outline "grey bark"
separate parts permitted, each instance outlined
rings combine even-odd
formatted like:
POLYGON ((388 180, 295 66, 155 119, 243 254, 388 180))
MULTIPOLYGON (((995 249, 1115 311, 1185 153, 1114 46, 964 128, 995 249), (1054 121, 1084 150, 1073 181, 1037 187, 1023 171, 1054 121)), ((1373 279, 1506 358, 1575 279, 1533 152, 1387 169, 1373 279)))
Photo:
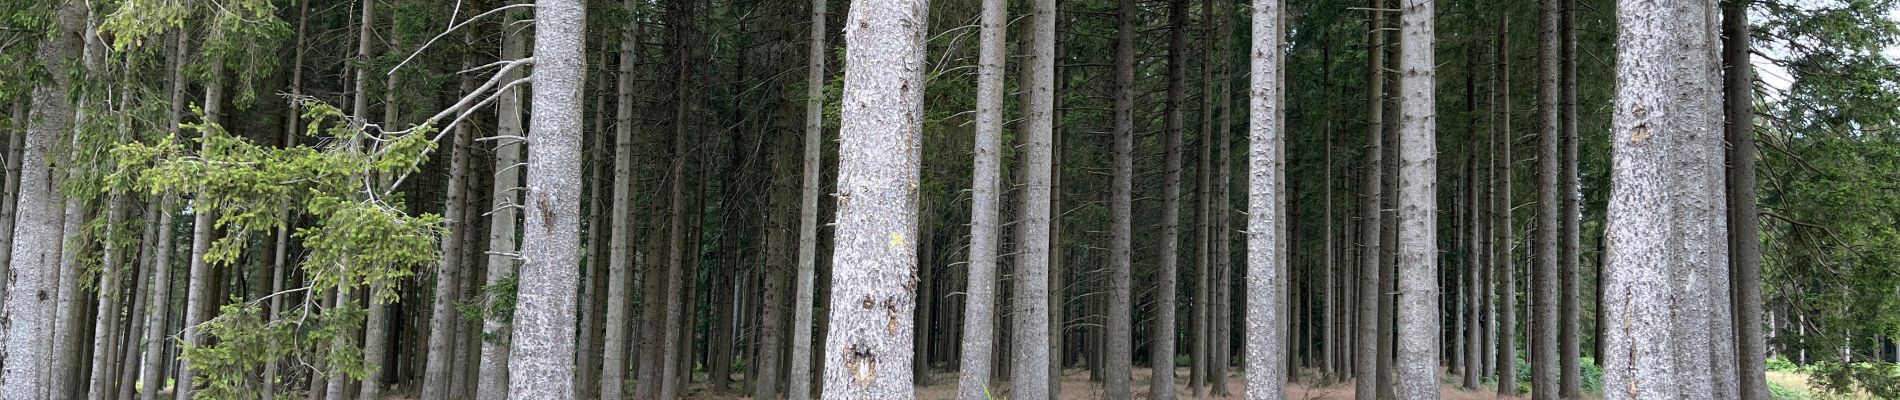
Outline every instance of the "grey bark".
MULTIPOLYGON (((4 301, 5 316, 8 321, 0 330, 4 337, 6 361, 0 373, 0 397, 25 399, 46 397, 51 389, 42 375, 54 355, 41 346, 41 338, 50 335, 53 305, 49 285, 53 277, 47 274, 60 263, 60 236, 63 214, 60 208, 63 196, 55 183, 54 172, 48 161, 53 144, 72 129, 74 113, 66 95, 72 79, 63 74, 53 74, 53 80, 37 84, 32 91, 32 104, 20 158, 24 166, 19 175, 18 216, 12 229, 14 238, 9 278, 6 282, 8 296, 4 301)), ((80 33, 86 9, 83 2, 67 1, 57 9, 53 22, 57 34, 41 40, 36 51, 37 62, 49 69, 67 65, 80 51, 80 33)))
MULTIPOLYGON (((788 176, 773 177, 766 220, 765 251, 762 273, 761 308, 759 330, 759 352, 752 359, 758 363, 758 371, 752 384, 753 398, 777 398, 781 381, 784 320, 784 271, 791 261, 788 251, 791 222, 790 194, 794 184, 788 176)), ((774 170, 787 170, 793 161, 789 137, 781 135, 774 143, 774 170)), ((893 365, 897 368, 911 368, 911 363, 893 365)), ((898 310, 914 311, 914 307, 898 310)), ((917 241, 926 240, 918 236, 917 241)))
POLYGON ((813 311, 817 249, 818 202, 821 183, 824 92, 826 54, 829 50, 826 45, 827 0, 813 0, 811 4, 811 23, 805 115, 805 129, 803 141, 799 244, 798 264, 794 282, 794 303, 787 399, 795 400, 808 400, 811 394, 813 311))
POLYGON ((975 136, 969 259, 960 355, 958 396, 959 400, 986 400, 995 396, 990 384, 996 303, 1000 200, 1004 80, 1006 57, 1006 36, 1007 7, 1004 0, 984 0, 982 4, 975 136))
POLYGON ((1433 0, 1402 0, 1400 19, 1402 40, 1399 48, 1400 98, 1398 210, 1399 252, 1397 347, 1396 364, 1398 397, 1408 399, 1433 399, 1438 397, 1441 323, 1439 317, 1437 229, 1436 145, 1434 27, 1433 0))
POLYGON ((1283 239, 1285 220, 1281 198, 1285 196, 1283 150, 1285 115, 1282 80, 1285 52, 1283 47, 1284 21, 1281 17, 1283 5, 1279 0, 1264 0, 1253 3, 1250 83, 1247 238, 1245 371, 1247 376, 1245 398, 1259 400, 1284 398, 1287 375, 1287 338, 1284 334, 1288 309, 1282 306, 1289 281, 1286 275, 1283 239))
POLYGON ((149 347, 163 347, 157 342, 146 342, 148 315, 153 314, 147 307, 152 275, 155 269, 156 259, 164 256, 157 248, 162 200, 155 197, 146 200, 143 216, 143 231, 139 241, 140 247, 137 260, 139 271, 133 283, 134 287, 126 292, 134 296, 132 306, 126 310, 126 317, 130 322, 130 327, 123 332, 124 345, 116 359, 120 369, 115 399, 135 399, 133 392, 140 377, 143 351, 141 345, 149 347))
MULTIPOLYGON (((155 272, 149 297, 145 338, 148 346, 144 354, 141 380, 145 389, 141 394, 141 400, 154 400, 165 381, 165 370, 172 360, 166 357, 169 340, 166 327, 171 318, 168 314, 171 302, 171 250, 174 246, 173 227, 173 200, 169 197, 160 198, 158 210, 162 213, 159 219, 157 253, 154 268, 155 272)), ((168 127, 175 131, 181 121, 184 104, 183 91, 185 84, 183 77, 183 67, 185 62, 187 35, 181 31, 174 36, 174 52, 171 62, 172 102, 168 120, 168 127)))
POLYGON ((1174 383, 1175 379, 1174 356, 1176 352, 1176 298, 1177 264, 1179 249, 1179 218, 1181 183, 1181 148, 1184 125, 1186 55, 1187 45, 1187 19, 1189 4, 1187 0, 1172 0, 1170 15, 1170 36, 1168 70, 1168 94, 1164 164, 1164 178, 1160 257, 1158 274, 1154 281, 1155 312, 1150 339, 1152 373, 1149 391, 1151 400, 1175 399, 1174 383))
MULTIPOLYGON (((1383 141, 1382 137, 1384 82, 1384 34, 1378 31, 1378 27, 1383 26, 1383 11, 1368 11, 1368 65, 1366 118, 1368 122, 1364 155, 1365 169, 1362 204, 1361 241, 1363 248, 1359 268, 1358 329, 1355 368, 1358 372, 1355 387, 1355 397, 1359 400, 1375 400, 1382 377, 1376 372, 1382 352, 1380 344, 1379 321, 1382 239, 1381 230, 1383 177, 1382 168, 1383 141)), ((1375 9, 1381 0, 1370 0, 1375 9)))
POLYGON ((824 399, 894 399, 915 397, 909 360, 913 322, 908 312, 914 305, 918 191, 920 172, 925 29, 928 9, 925 0, 853 2, 845 34, 847 52, 843 92, 837 215, 829 332, 826 336, 824 399))
MULTIPOLYGON (((497 126, 494 162, 495 175, 491 188, 490 225, 488 243, 488 264, 484 284, 491 289, 514 276, 519 258, 514 255, 519 244, 516 233, 521 203, 519 197, 523 140, 520 90, 510 89, 497 99, 497 126)), ((512 334, 511 324, 499 316, 484 314, 481 362, 476 393, 480 400, 499 400, 508 398, 510 367, 509 352, 512 334)), ((509 11, 504 19, 501 58, 509 61, 525 57, 527 43, 525 36, 513 23, 523 18, 520 12, 509 11)), ((509 71, 508 81, 520 79, 522 73, 518 69, 509 71)), ((496 301, 494 293, 484 289, 485 304, 496 301)))
MULTIPOLYGON (((276 231, 273 253, 271 281, 269 287, 272 294, 282 292, 286 272, 290 238, 294 224, 293 215, 289 210, 285 210, 279 215, 287 222, 276 231)), ((297 35, 295 41, 296 47, 291 65, 291 76, 289 86, 289 92, 292 97, 302 96, 303 65, 307 49, 306 42, 310 0, 299 0, 297 35)), ((288 148, 296 145, 296 135, 300 127, 298 109, 294 106, 286 109, 282 146, 288 148)), ((268 399, 275 398, 278 382, 280 362, 270 362, 265 365, 263 371, 264 380, 261 397, 268 399)), ((275 320, 283 308, 283 296, 273 295, 268 305, 266 320, 275 320)))
POLYGON ((574 313, 579 276, 573 268, 579 255, 580 143, 584 59, 585 7, 579 0, 536 0, 533 80, 531 138, 526 174, 527 188, 522 256, 524 262, 518 288, 514 328, 520 340, 514 341, 510 357, 510 398, 570 398, 574 396, 574 313))
MULTIPOLYGON (((638 179, 633 161, 634 143, 634 91, 635 41, 640 39, 635 34, 632 23, 620 29, 615 107, 612 220, 606 312, 599 394, 602 399, 625 399, 624 385, 628 368, 627 358, 629 345, 628 332, 632 326, 622 323, 630 317, 632 276, 633 230, 634 184, 638 179)), ((627 12, 635 12, 637 5, 633 0, 623 0, 622 7, 627 12)))
MULTIPOLYGON (((17 214, 17 201, 20 195, 21 157, 28 126, 28 108, 25 101, 16 101, 11 108, 10 120, 17 129, 8 135, 7 146, 0 155, 5 160, 5 173, 3 178, 4 192, 0 194, 0 276, 6 276, 10 270, 14 239, 14 224, 17 214)), ((0 285, 0 301, 4 300, 6 293, 4 285, 0 285)))
MULTIPOLYGON (((196 347, 204 343, 197 326, 206 320, 205 314, 212 309, 212 305, 221 303, 211 292, 219 284, 206 258, 214 230, 216 218, 211 210, 215 205, 201 203, 199 198, 193 198, 192 205, 194 218, 190 272, 187 284, 183 347, 196 347)), ((205 123, 218 123, 224 97, 222 77, 224 73, 223 63, 213 62, 209 74, 209 79, 205 84, 205 95, 203 107, 205 123)), ((175 392, 178 400, 187 400, 193 397, 195 388, 189 359, 180 358, 175 392)), ((205 149, 201 143, 200 152, 205 149)))
POLYGON ((126 276, 124 252, 116 238, 127 217, 128 200, 125 193, 110 194, 103 246, 103 258, 97 282, 97 294, 101 297, 97 300, 90 365, 90 382, 83 398, 106 398, 117 392, 112 386, 117 377, 113 370, 112 348, 117 344, 119 314, 121 310, 122 290, 119 286, 126 276))
POLYGON ((1618 5, 1617 84, 1612 134, 1611 193, 1607 209, 1606 239, 1610 244, 1603 276, 1605 317, 1614 322, 1605 336, 1605 399, 1657 399, 1706 398, 1710 394, 1706 369, 1698 375, 1684 368, 1698 362, 1706 368, 1707 342, 1696 349, 1685 349, 1680 335, 1707 336, 1707 331, 1681 332, 1679 324, 1683 319, 1706 322, 1705 317, 1679 303, 1679 279, 1695 266, 1675 258, 1683 231, 1674 220, 1685 216, 1656 211, 1659 207, 1674 208, 1681 193, 1674 189, 1678 164, 1674 163, 1688 136, 1709 133, 1708 120, 1696 114, 1701 105, 1689 99, 1694 87, 1709 83, 1699 80, 1707 66, 1694 60, 1707 36, 1694 27, 1704 24, 1706 9, 1701 1, 1658 3, 1622 0, 1618 5), (1699 349, 1703 358, 1689 359, 1684 352, 1699 349), (1702 381, 1699 388, 1690 381, 1702 381))
POLYGON ((1765 376, 1765 358, 1768 354, 1762 319, 1760 230, 1756 192, 1756 151, 1753 106, 1753 69, 1750 60, 1751 41, 1746 1, 1723 2, 1723 54, 1728 68, 1725 80, 1726 139, 1729 144, 1727 180, 1728 190, 1730 269, 1732 275, 1734 322, 1738 360, 1739 389, 1738 398, 1749 400, 1765 400, 1770 397, 1765 376))
POLYGON ((1559 350, 1560 385, 1559 398, 1576 399, 1583 396, 1582 388, 1580 334, 1581 330, 1580 261, 1582 215, 1580 205, 1581 199, 1579 169, 1579 128, 1577 66, 1578 61, 1577 40, 1578 29, 1576 24, 1577 0, 1563 0, 1561 28, 1562 40, 1561 88, 1562 130, 1561 191, 1561 220, 1560 246, 1562 250, 1559 273, 1562 300, 1559 308, 1561 323, 1559 350))
POLYGON ((1706 285, 1702 299, 1708 305, 1708 319, 1706 323, 1709 357, 1711 399, 1731 399, 1739 397, 1740 388, 1732 292, 1727 195, 1724 90, 1725 84, 1721 32, 1722 11, 1716 0, 1704 0, 1704 25, 1697 31, 1704 33, 1703 49, 1704 83, 1694 95, 1700 106, 1699 114, 1708 121, 1706 133, 1697 135, 1693 146, 1675 154, 1695 157, 1698 182, 1696 201, 1707 205, 1697 208, 1696 220, 1700 221, 1698 234, 1684 241, 1698 249, 1707 249, 1703 262, 1706 285))
POLYGON ((1024 179, 1021 214, 1017 269, 1014 273, 1015 285, 1010 311, 1013 317, 1011 349, 1012 365, 1009 369, 1012 386, 1010 398, 1045 398, 1050 393, 1049 358, 1050 313, 1048 309, 1051 200, 1053 154, 1052 150, 1054 91, 1056 0, 1036 0, 1033 4, 1030 41, 1024 73, 1027 78, 1022 129, 1024 163, 1022 172, 1024 179))
MULTIPOLYGON (((1115 73, 1113 109, 1112 171, 1110 209, 1111 216, 1107 303, 1104 320, 1104 396, 1113 399, 1126 399, 1132 396, 1130 384, 1132 356, 1132 290, 1131 285, 1132 215, 1134 124, 1136 5, 1135 0, 1119 0, 1117 38, 1114 57, 1115 73)), ((1018 296, 1031 289, 1018 284, 1018 296)), ((1042 398, 1022 395, 1014 395, 1018 398, 1042 398)), ((1012 309, 1013 314, 1023 312, 1012 309)))
POLYGON ((1201 6, 1203 15, 1202 28, 1202 48, 1205 53, 1202 66, 1202 86, 1201 131, 1198 140, 1199 153, 1196 173, 1198 181, 1195 193, 1197 222, 1196 226, 1195 277, 1193 314, 1190 377, 1189 382, 1190 392, 1196 399, 1201 398, 1208 379, 1207 375, 1210 368, 1209 349, 1210 316, 1212 305, 1209 300, 1211 280, 1210 275, 1211 219, 1209 209, 1211 205, 1211 168, 1216 104, 1212 95, 1215 91, 1215 59, 1219 54, 1215 49, 1215 25, 1220 23, 1214 11, 1214 1, 1203 1, 1201 6))
POLYGON ((1559 237, 1558 196, 1561 123, 1559 79, 1560 75, 1560 13, 1558 0, 1539 0, 1538 70, 1537 93, 1538 98, 1537 193, 1534 251, 1535 257, 1532 276, 1533 316, 1531 339, 1532 394, 1535 399, 1557 399, 1558 374, 1558 347, 1555 340, 1558 334, 1558 300, 1557 293, 1559 237))
MULTIPOLYGON (((1233 116, 1232 85, 1233 71, 1230 54, 1234 38, 1232 31, 1234 23, 1219 24, 1220 47, 1217 52, 1224 54, 1217 62, 1221 71, 1219 93, 1216 97, 1220 107, 1215 142, 1214 202, 1212 203, 1214 219, 1212 259, 1216 282, 1213 295, 1216 306, 1213 321, 1219 321, 1213 329, 1214 364, 1211 372, 1210 393, 1217 396, 1227 396, 1231 394, 1227 384, 1227 370, 1231 362, 1233 306, 1231 299, 1232 284, 1231 219, 1231 137, 1233 116)), ((1234 15, 1234 3, 1221 1, 1219 15, 1234 15)))

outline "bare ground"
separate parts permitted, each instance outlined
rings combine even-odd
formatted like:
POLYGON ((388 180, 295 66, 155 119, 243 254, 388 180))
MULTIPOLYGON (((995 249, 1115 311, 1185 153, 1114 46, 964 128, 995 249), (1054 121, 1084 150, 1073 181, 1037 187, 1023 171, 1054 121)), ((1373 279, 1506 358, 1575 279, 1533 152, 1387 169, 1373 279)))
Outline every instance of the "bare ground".
MULTIPOLYGON (((1058 400, 1091 400, 1104 399, 1100 383, 1088 381, 1088 371, 1084 369, 1063 370, 1061 394, 1058 400)), ((1298 384, 1288 385, 1287 400, 1354 399, 1354 386, 1348 381, 1329 385, 1311 385, 1298 384)), ((924 400, 955 399, 957 375, 952 371, 932 374, 932 385, 917 388, 917 399, 924 400)), ((1440 393, 1443 400, 1474 400, 1503 398, 1487 391, 1465 391, 1450 385, 1441 385, 1440 393)), ((712 393, 702 380, 693 385, 687 398, 697 400, 729 400, 752 399, 748 396, 712 393)), ((1147 399, 1149 394, 1148 385, 1151 370, 1146 368, 1135 368, 1132 383, 1135 399, 1147 399)), ((1233 370, 1228 377, 1229 396, 1219 397, 1204 394, 1203 398, 1220 399, 1240 399, 1246 378, 1237 370, 1233 370)), ((1188 389, 1188 371, 1180 368, 1177 372, 1176 398, 1181 399, 1195 399, 1188 389)), ((998 395, 1006 395, 1008 383, 998 383, 998 395)))

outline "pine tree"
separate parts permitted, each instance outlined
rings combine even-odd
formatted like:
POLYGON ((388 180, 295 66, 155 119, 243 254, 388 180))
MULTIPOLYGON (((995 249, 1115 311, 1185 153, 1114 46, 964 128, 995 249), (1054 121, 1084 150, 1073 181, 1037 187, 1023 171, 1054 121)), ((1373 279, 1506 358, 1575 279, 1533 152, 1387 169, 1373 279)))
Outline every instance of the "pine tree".
POLYGON ((515 338, 510 356, 510 398, 568 398, 574 396, 574 309, 579 281, 573 268, 579 256, 580 144, 582 91, 585 67, 584 50, 585 5, 577 0, 536 0, 533 83, 530 136, 534 139, 528 149, 522 255, 514 324, 515 338))
POLYGON ((1397 395, 1406 399, 1428 399, 1438 397, 1440 342, 1436 216, 1437 212, 1435 114, 1434 2, 1430 0, 1402 0, 1400 17, 1403 38, 1399 53, 1400 95, 1399 185, 1397 194, 1399 235, 1399 291, 1397 333, 1397 395))
POLYGON ((1288 343, 1284 332, 1288 315, 1285 307, 1289 279, 1285 274, 1282 236, 1287 223, 1280 198, 1285 196, 1283 150, 1285 115, 1282 81, 1284 63, 1282 5, 1276 0, 1254 1, 1250 63, 1250 96, 1249 118, 1247 240, 1245 369, 1247 374, 1246 397, 1250 399, 1284 399, 1286 392, 1288 343))
POLYGON ((969 258, 960 354, 958 400, 986 400, 994 395, 990 383, 996 302, 997 263, 1000 234, 999 228, 1003 110, 1003 76, 1006 62, 1005 49, 1007 6, 1003 0, 985 0, 982 4, 980 35, 980 52, 973 169, 970 253, 969 258))
POLYGON ((914 190, 920 177, 925 35, 921 21, 927 21, 928 8, 923 0, 871 2, 855 1, 850 11, 845 37, 847 51, 842 103, 836 244, 834 263, 830 332, 826 336, 824 399, 875 399, 914 397, 909 367, 912 323, 909 311, 915 302, 918 193, 914 190))

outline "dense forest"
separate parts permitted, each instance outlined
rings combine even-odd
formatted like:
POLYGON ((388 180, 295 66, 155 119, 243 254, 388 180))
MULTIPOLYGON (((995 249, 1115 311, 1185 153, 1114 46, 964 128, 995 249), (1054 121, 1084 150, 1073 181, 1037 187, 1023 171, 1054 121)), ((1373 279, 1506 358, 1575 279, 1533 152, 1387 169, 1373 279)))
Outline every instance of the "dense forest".
POLYGON ((1353 398, 1363 400, 1511 397, 1641 399, 1900 398, 1900 49, 1900 0, 0 0, 0 129, 5 191, 0 207, 0 399, 998 399, 1353 398))

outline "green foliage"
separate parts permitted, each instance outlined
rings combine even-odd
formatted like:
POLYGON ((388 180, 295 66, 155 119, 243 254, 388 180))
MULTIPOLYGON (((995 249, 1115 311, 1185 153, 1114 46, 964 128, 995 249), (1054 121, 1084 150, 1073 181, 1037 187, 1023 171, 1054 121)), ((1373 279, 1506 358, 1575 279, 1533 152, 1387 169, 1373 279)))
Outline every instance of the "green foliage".
POLYGON ((1794 388, 1789 388, 1772 381, 1768 383, 1770 395, 1774 400, 1808 400, 1814 396, 1803 390, 1794 388))
POLYGON ((1769 371, 1791 372, 1802 369, 1784 356, 1780 355, 1776 355, 1765 360, 1766 368, 1769 371))

